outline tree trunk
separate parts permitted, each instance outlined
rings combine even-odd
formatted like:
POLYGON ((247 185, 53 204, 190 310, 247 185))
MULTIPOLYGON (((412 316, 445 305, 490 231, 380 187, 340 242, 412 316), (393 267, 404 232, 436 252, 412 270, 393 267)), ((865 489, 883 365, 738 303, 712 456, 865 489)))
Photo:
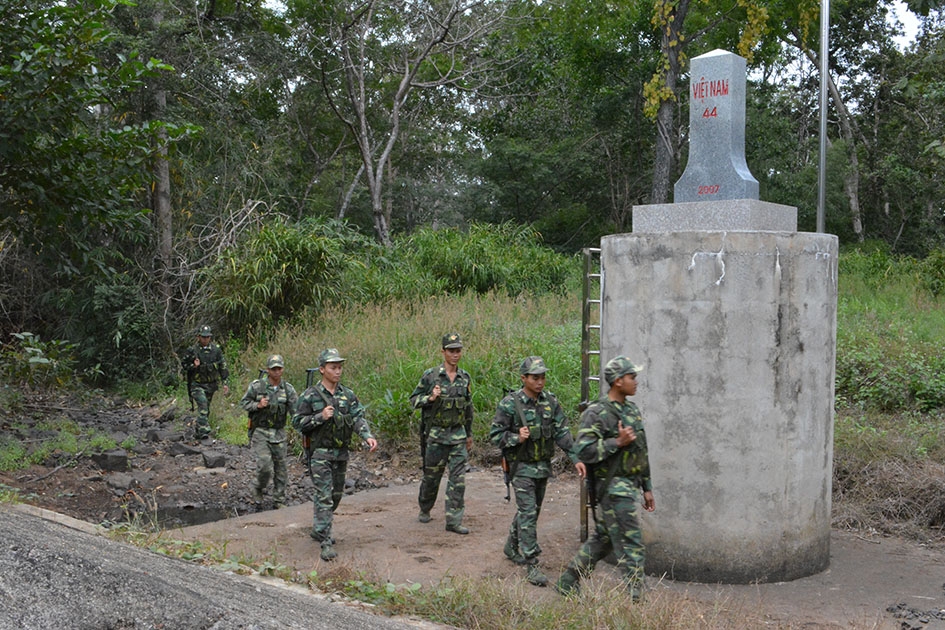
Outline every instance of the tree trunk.
MULTIPOLYGON (((157 236, 157 256, 159 271, 157 279, 161 293, 165 300, 169 300, 171 294, 169 274, 173 261, 173 235, 172 214, 170 198, 170 183, 168 153, 169 138, 165 128, 159 125, 157 133, 157 144, 153 169, 152 209, 157 236)), ((159 121, 164 118, 166 107, 166 91, 158 87, 153 94, 155 110, 154 119, 159 121)), ((163 21, 163 12, 158 7, 153 14, 154 28, 158 29, 163 21)))
POLYGON ((660 104, 656 119, 657 136, 655 149, 653 178, 650 202, 656 204, 671 202, 672 183, 671 178, 676 166, 676 139, 678 135, 677 123, 674 114, 677 83, 680 70, 679 57, 682 41, 680 37, 688 10, 689 0, 680 0, 675 7, 670 7, 665 16, 665 23, 661 27, 661 53, 667 61, 663 73, 663 85, 672 97, 663 99, 660 104))

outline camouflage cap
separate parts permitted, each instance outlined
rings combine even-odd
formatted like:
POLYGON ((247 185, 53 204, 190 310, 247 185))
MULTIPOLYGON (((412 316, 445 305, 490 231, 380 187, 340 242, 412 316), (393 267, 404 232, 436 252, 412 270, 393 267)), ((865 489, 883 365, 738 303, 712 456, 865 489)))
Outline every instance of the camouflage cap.
POLYGON ((322 367, 328 363, 338 363, 346 361, 346 359, 341 357, 337 349, 335 348, 328 348, 320 353, 318 360, 319 367, 322 367))
POLYGON ((284 367, 284 360, 282 355, 276 354, 272 354, 268 359, 267 364, 267 368, 284 367))
POLYGON ((442 349, 448 349, 463 348, 463 343, 461 338, 458 333, 448 333, 442 337, 442 349))
POLYGON ((198 336, 205 337, 211 337, 212 335, 211 327, 208 325, 204 325, 199 327, 198 332, 198 336))
POLYGON ((527 375, 529 374, 538 375, 546 373, 548 370, 541 356, 529 356, 521 363, 520 370, 521 375, 527 375))
POLYGON ((643 366, 634 365, 626 356, 617 356, 606 363, 604 370, 604 377, 608 385, 612 385, 618 378, 627 374, 637 374, 643 370, 643 366))

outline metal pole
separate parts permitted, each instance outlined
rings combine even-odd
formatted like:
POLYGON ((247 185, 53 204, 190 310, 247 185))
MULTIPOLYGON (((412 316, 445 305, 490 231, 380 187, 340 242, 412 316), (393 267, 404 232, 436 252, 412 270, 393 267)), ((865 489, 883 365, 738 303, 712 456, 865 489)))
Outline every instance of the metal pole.
POLYGON ((826 177, 827 122, 827 95, 829 36, 829 0, 821 0, 821 13, 820 20, 821 24, 820 43, 820 112, 818 186, 818 199, 816 223, 816 232, 821 233, 825 232, 826 177))

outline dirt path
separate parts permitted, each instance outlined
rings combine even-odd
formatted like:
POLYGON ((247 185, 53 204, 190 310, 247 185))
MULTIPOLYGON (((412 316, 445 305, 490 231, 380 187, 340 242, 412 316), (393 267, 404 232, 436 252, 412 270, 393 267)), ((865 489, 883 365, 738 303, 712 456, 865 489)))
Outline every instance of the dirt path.
MULTIPOLYGON (((318 547, 308 536, 312 515, 311 503, 182 529, 173 534, 184 539, 226 542, 228 555, 243 553, 259 558, 273 557, 301 572, 317 571, 323 575, 340 567, 352 568, 397 584, 418 582, 428 586, 449 575, 524 581, 523 570, 505 559, 501 549, 515 508, 504 501, 505 489, 499 471, 473 471, 467 475, 467 516, 464 522, 473 532, 465 537, 445 532, 441 499, 433 510, 434 520, 426 525, 416 521, 417 482, 356 493, 343 499, 333 525, 340 559, 330 564, 318 559, 318 547)), ((915 628, 945 629, 945 622, 931 616, 945 608, 945 554, 896 539, 868 539, 847 532, 832 533, 830 569, 818 575, 786 583, 737 586, 692 584, 647 578, 653 590, 667 589, 718 602, 733 610, 765 611, 772 619, 810 628, 915 628), (924 618, 898 619, 886 607, 899 606, 927 613, 924 618)), ((566 475, 550 482, 539 526, 543 566, 551 578, 557 575, 578 547, 578 502, 576 477, 566 475)), ((594 580, 615 580, 609 565, 595 573, 594 580)), ((551 589, 531 587, 538 597, 557 597, 551 589)))

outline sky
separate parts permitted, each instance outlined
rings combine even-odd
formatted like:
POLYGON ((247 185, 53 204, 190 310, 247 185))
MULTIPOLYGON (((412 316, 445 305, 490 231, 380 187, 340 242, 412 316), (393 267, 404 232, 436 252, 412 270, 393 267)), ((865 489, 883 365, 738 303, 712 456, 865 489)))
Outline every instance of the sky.
POLYGON ((904 34, 896 39, 899 48, 903 49, 912 44, 915 39, 918 29, 918 20, 915 15, 908 10, 903 1, 898 1, 894 3, 894 12, 903 25, 904 34))

